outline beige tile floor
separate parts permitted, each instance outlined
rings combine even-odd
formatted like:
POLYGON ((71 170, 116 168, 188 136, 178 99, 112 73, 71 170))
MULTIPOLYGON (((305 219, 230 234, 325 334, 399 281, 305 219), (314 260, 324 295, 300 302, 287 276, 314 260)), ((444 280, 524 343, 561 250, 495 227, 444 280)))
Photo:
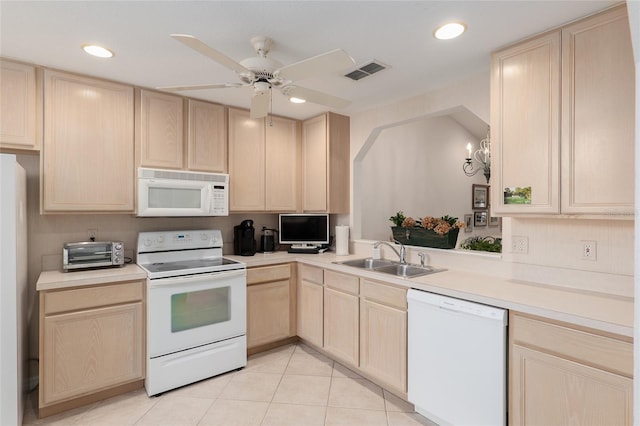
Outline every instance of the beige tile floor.
POLYGON ((234 425, 295 426, 330 425, 369 426, 436 425, 413 411, 413 406, 303 344, 292 344, 250 357, 246 368, 225 374, 165 393, 157 397, 149 398, 143 389, 139 390, 44 419, 38 420, 32 408, 25 413, 24 424, 29 425, 203 425, 229 426, 234 425))

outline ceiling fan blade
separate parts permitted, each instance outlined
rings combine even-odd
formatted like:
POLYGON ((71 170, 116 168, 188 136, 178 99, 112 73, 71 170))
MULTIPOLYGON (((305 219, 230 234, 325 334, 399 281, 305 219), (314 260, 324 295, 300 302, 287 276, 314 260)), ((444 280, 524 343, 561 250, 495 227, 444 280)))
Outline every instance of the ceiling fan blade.
POLYGON ((344 108, 351 104, 351 101, 321 92, 306 88, 297 86, 290 85, 282 88, 282 92, 287 96, 296 97, 311 102, 334 108, 344 108))
POLYGON ((235 88, 247 86, 246 84, 236 83, 224 83, 220 84, 195 85, 177 86, 166 86, 158 87, 155 89, 172 92, 175 91, 202 90, 207 89, 230 88, 235 88))
POLYGON ((336 49, 283 67, 278 70, 277 74, 284 79, 294 81, 318 75, 340 71, 355 65, 355 61, 342 49, 336 49))
POLYGON ((217 51, 198 39, 190 35, 178 34, 171 34, 171 37, 178 41, 215 61, 239 74, 252 74, 251 71, 246 68, 234 60, 230 58, 221 52, 217 51))
POLYGON ((270 91, 256 91, 252 98, 250 110, 250 118, 255 119, 264 117, 268 115, 270 91))

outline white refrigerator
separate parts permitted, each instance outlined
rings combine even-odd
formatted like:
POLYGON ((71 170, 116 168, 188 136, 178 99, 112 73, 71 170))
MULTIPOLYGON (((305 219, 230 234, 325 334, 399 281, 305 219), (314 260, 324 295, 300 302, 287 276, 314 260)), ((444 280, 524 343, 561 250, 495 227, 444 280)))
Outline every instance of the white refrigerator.
POLYGON ((27 315, 27 249, 26 174, 24 169, 17 163, 15 154, 0 154, 0 378, 0 425, 22 425, 26 394, 25 375, 27 351, 26 343, 27 315))

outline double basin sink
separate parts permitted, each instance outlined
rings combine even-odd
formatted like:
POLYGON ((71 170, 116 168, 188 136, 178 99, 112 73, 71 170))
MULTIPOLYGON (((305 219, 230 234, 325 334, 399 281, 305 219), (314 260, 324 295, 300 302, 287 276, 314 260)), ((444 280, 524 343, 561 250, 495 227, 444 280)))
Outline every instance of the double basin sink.
POLYGON ((333 263, 347 266, 393 275, 398 277, 407 278, 417 277, 443 271, 446 269, 439 269, 428 266, 423 266, 407 264, 401 264, 400 262, 383 259, 364 258, 338 262, 333 263))

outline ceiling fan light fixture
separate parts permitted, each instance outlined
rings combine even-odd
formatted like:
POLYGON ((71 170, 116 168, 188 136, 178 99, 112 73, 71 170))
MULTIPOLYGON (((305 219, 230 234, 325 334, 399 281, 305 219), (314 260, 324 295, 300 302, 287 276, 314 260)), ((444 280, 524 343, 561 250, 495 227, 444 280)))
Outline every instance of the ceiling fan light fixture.
POLYGON ((442 40, 447 40, 455 38, 459 36, 466 31, 466 24, 459 22, 451 22, 442 25, 437 28, 433 33, 435 38, 442 40))
POLYGON ((93 56, 101 58, 110 58, 114 56, 114 53, 110 50, 104 47, 94 44, 85 43, 81 45, 82 49, 87 53, 93 56))
POLYGON ((290 97, 289 100, 290 102, 298 104, 301 104, 306 102, 306 100, 301 98, 295 97, 290 97))

